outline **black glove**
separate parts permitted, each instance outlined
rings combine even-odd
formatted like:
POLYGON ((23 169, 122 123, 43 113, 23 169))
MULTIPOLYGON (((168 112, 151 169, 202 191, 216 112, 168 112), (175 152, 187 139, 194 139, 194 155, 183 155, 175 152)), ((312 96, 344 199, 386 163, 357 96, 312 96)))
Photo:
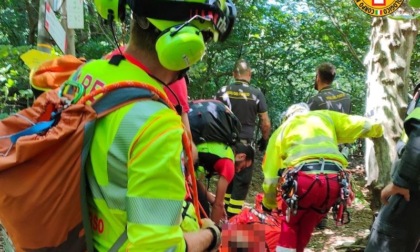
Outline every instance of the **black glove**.
POLYGON ((201 228, 204 229, 209 229, 211 232, 213 236, 212 242, 211 243, 206 251, 210 251, 217 250, 219 247, 221 243, 221 230, 212 220, 208 218, 204 218, 203 220, 202 218, 202 224, 201 228))
POLYGON ((221 244, 221 230, 218 226, 214 225, 208 227, 205 229, 209 229, 211 232, 213 236, 212 242, 211 243, 207 249, 209 251, 217 251, 221 244))
POLYGON ((259 151, 261 151, 262 152, 266 150, 267 145, 268 141, 263 138, 261 138, 257 143, 259 151))
POLYGON ((268 208, 263 205, 265 204, 261 204, 262 208, 263 211, 270 214, 272 211, 273 210, 269 209, 268 208))

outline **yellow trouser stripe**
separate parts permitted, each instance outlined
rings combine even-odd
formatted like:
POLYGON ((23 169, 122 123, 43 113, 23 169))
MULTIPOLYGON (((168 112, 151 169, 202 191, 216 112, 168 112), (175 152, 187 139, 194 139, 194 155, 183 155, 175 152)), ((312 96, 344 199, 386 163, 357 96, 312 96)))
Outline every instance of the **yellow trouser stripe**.
POLYGON ((240 208, 238 208, 228 207, 227 212, 235 214, 239 214, 240 213, 242 209, 240 208))
POLYGON ((240 200, 230 199, 229 204, 230 202, 230 205, 242 206, 244 204, 244 200, 240 200))
POLYGON ((225 194, 224 198, 224 202, 227 206, 228 205, 231 197, 231 194, 225 194))

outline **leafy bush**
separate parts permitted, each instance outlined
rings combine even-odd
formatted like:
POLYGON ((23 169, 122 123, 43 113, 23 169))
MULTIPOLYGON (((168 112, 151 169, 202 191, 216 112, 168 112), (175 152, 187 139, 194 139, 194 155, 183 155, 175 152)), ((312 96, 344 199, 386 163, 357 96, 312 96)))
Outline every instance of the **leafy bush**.
POLYGON ((115 44, 111 44, 107 42, 102 40, 92 39, 85 43, 80 45, 77 47, 78 51, 78 56, 84 57, 88 60, 93 59, 98 59, 105 55, 106 54, 112 51, 116 46, 115 44))
POLYGON ((20 58, 20 55, 32 48, 28 46, 13 47, 9 45, 0 45, 0 58, 3 60, 0 64, 0 119, 6 117, 10 114, 27 107, 33 103, 33 93, 30 87, 29 80, 29 69, 20 58))

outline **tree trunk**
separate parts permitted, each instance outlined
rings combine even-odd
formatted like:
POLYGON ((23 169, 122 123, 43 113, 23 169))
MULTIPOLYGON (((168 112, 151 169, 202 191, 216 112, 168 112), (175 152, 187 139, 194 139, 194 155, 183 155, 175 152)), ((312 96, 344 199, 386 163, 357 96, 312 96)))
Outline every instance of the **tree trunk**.
POLYGON ((37 10, 39 10, 39 1, 35 0, 31 1, 32 0, 25 0, 26 14, 27 12, 29 31, 27 40, 28 44, 33 45, 36 43, 36 39, 37 25, 38 21, 37 16, 32 14, 37 10))
MULTIPOLYGON (((412 52, 415 42, 419 22, 416 20, 396 20, 385 17, 381 17, 372 19, 372 29, 370 38, 371 44, 370 49, 365 59, 365 64, 367 68, 367 88, 366 115, 379 121, 384 125, 384 137, 373 141, 366 139, 366 148, 365 159, 367 178, 367 184, 372 188, 372 209, 375 210, 381 206, 379 201, 380 191, 390 180, 390 171, 392 162, 396 157, 395 145, 401 134, 403 129, 403 121, 406 112, 407 104, 408 77, 412 52)), ((403 4, 395 15, 413 15, 413 9, 405 4, 403 4)))

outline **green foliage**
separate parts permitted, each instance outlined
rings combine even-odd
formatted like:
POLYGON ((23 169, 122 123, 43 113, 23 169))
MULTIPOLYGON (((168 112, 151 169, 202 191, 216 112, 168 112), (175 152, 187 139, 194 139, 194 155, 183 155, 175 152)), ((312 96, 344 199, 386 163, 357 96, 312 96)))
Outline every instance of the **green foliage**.
POLYGON ((32 48, 25 46, 16 47, 0 45, 0 57, 2 60, 0 64, 0 118, 3 118, 9 114, 10 114, 31 105, 33 101, 33 94, 29 82, 29 69, 25 66, 19 56, 32 48))
POLYGON ((408 2, 410 6, 416 8, 420 8, 420 0, 409 0, 409 2, 408 2))
POLYGON ((108 42, 99 40, 90 40, 85 43, 78 46, 78 55, 79 57, 83 57, 87 59, 98 59, 102 57, 106 54, 110 52, 115 48, 115 44, 109 44, 108 42))
POLYGON ((208 98, 214 95, 219 88, 232 82, 232 69, 235 61, 239 58, 245 58, 250 62, 253 72, 251 84, 260 88, 265 94, 268 101, 269 113, 275 126, 281 113, 290 105, 297 102, 305 102, 317 92, 313 88, 316 66, 320 63, 326 61, 333 63, 337 68, 337 78, 333 85, 351 94, 353 102, 353 113, 362 114, 364 110, 365 96, 365 78, 366 72, 362 60, 369 46, 370 17, 357 10, 352 2, 335 0, 331 1, 312 1, 284 0, 276 1, 270 4, 263 0, 237 1, 238 16, 232 36, 224 43, 210 45, 202 62, 190 69, 191 84, 188 91, 192 99, 208 98))
MULTIPOLYGON (((26 44, 26 37, 29 31, 28 24, 28 20, 26 10, 25 1, 12 1, 0 0, 0 6, 2 6, 0 9, 0 44, 18 46, 26 44)), ((38 11, 36 9, 32 15, 38 11)))
MULTIPOLYGON (((243 58, 248 60, 253 68, 252 85, 259 87, 266 94, 270 115, 275 125, 281 113, 290 105, 297 102, 305 102, 317 92, 313 88, 316 66, 320 63, 326 61, 333 63, 337 68, 337 76, 334 85, 352 96, 354 114, 363 114, 365 99, 365 82, 366 70, 363 64, 363 58, 369 47, 369 38, 371 17, 358 10, 353 1, 331 0, 315 0, 311 1, 289 0, 252 0, 248 1, 236 1, 238 16, 231 37, 223 43, 210 44, 202 61, 191 68, 189 74, 191 81, 189 88, 189 94, 192 99, 211 98, 219 88, 232 82, 232 68, 236 59, 243 58)), ((109 27, 103 24, 97 14, 91 1, 85 1, 85 30, 76 30, 76 55, 91 59, 99 58, 116 47, 109 27)), ((12 1, 0 0, 2 6, 0 22, 7 25, 0 32, 0 44, 11 44, 16 47, 25 44, 28 31, 28 11, 37 9, 35 2, 29 2, 29 6, 23 1, 12 1)), ((30 95, 24 90, 30 90, 27 83, 27 73, 21 74, 23 69, 27 71, 17 56, 6 60, 1 67, 6 67, 9 63, 14 71, 22 64, 22 69, 18 70, 20 77, 7 78, 12 80, 7 88, 7 99, 2 98, 3 109, 8 106, 21 107, 30 104, 30 98, 23 98, 30 95), (16 92, 19 87, 23 92, 16 92)), ((127 24, 114 27, 119 41, 127 41, 127 24)), ((419 80, 418 69, 413 68, 411 78, 413 83, 419 80)), ((412 59, 413 65, 420 65, 420 56, 414 52, 412 59)), ((9 70, 8 75, 13 75, 9 70)))

